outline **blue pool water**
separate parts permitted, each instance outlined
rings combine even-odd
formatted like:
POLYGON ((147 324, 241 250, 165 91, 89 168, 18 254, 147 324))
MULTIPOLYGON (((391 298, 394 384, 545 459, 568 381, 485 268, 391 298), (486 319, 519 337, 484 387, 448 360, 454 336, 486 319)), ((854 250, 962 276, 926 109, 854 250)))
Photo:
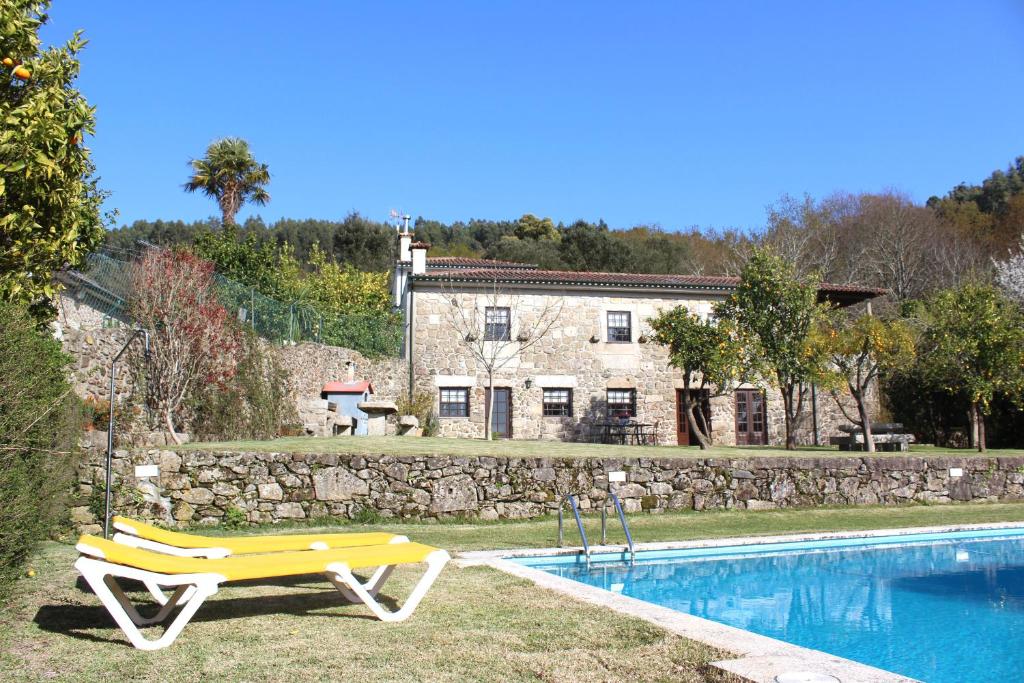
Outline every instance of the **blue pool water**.
POLYGON ((594 562, 590 569, 575 557, 520 558, 515 561, 571 579, 670 608, 933 683, 1024 680, 1024 531, 1006 529, 835 541, 767 544, 724 548, 639 553, 632 567, 615 554, 614 561, 594 562))

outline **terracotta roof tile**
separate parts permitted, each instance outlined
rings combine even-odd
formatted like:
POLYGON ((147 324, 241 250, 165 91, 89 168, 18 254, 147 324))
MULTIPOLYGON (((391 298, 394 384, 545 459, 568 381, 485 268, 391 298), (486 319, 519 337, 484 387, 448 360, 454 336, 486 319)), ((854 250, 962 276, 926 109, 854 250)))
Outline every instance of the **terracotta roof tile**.
MULTIPOLYGON (((434 269, 423 275, 413 276, 417 280, 428 281, 497 282, 513 284, 539 284, 653 288, 660 289, 702 289, 727 291, 735 287, 739 281, 738 277, 722 276, 651 274, 528 270, 520 268, 499 268, 489 267, 465 268, 434 269)), ((840 298, 861 300, 887 294, 887 290, 871 287, 822 283, 820 290, 823 296, 834 294, 840 298)))
POLYGON ((526 269, 534 270, 538 267, 534 264, 477 258, 461 257, 428 257, 427 262, 428 268, 434 269, 439 268, 455 268, 459 269, 468 268, 493 268, 526 269))

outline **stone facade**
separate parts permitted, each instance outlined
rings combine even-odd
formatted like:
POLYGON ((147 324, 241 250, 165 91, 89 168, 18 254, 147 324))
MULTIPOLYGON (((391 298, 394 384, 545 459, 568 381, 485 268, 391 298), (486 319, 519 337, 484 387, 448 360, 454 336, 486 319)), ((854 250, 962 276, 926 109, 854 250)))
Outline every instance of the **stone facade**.
MULTIPOLYGON (((699 293, 607 292, 588 290, 508 289, 503 296, 461 285, 458 293, 429 283, 417 283, 412 293, 412 359, 416 390, 430 392, 438 403, 441 387, 469 388, 469 417, 440 417, 440 436, 483 437, 487 375, 482 364, 469 352, 451 315, 452 301, 467 310, 478 309, 478 319, 482 319, 484 307, 509 305, 523 320, 511 320, 511 339, 515 339, 521 329, 528 329, 547 303, 558 298, 564 302, 558 320, 545 337, 521 354, 507 354, 511 359, 495 373, 494 386, 511 390, 512 438, 589 441, 596 434, 592 425, 608 420, 606 397, 609 389, 635 390, 637 420, 656 426, 660 444, 676 444, 676 392, 683 387, 682 373, 669 366, 667 348, 650 341, 653 335, 647 321, 663 311, 683 304, 692 312, 707 316, 724 294, 699 293), (546 417, 541 413, 544 388, 572 389, 572 417, 546 417), (632 327, 630 343, 608 342, 607 320, 609 311, 628 311, 632 327)), ((797 433, 799 443, 814 444, 813 416, 816 411, 818 442, 826 444, 838 425, 847 422, 828 393, 818 392, 814 411, 809 394, 797 433)), ((732 395, 713 397, 710 402, 713 441, 719 445, 736 444, 736 398, 732 395)), ((767 443, 782 444, 785 438, 784 413, 779 392, 767 390, 767 443)))
MULTIPOLYGON (((460 516, 483 519, 527 518, 554 513, 563 494, 578 493, 583 510, 600 506, 607 496, 609 471, 625 470, 628 481, 611 485, 628 512, 642 511, 781 508, 794 506, 929 503, 1014 500, 1024 499, 1024 457, 773 457, 686 459, 616 459, 472 457, 264 453, 144 449, 114 454, 116 513, 147 518, 171 525, 218 523, 240 513, 253 524, 324 517, 359 518, 367 509, 391 518, 433 518, 460 516), (158 465, 159 478, 135 479, 134 465, 158 465)), ((82 495, 72 515, 81 530, 96 531, 96 495, 102 495, 102 455, 97 451, 80 469, 82 495)))

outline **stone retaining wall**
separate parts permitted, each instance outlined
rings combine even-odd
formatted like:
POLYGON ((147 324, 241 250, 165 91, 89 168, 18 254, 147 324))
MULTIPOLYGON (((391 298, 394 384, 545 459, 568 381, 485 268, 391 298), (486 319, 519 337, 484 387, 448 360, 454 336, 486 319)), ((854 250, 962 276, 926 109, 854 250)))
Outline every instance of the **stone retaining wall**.
MULTIPOLYGON (((224 453, 147 449, 115 454, 117 512, 179 525, 246 520, 255 524, 323 517, 354 518, 371 509, 383 517, 432 518, 460 515, 479 519, 526 518, 553 513, 562 493, 579 493, 582 509, 593 509, 606 498, 609 471, 626 470, 627 483, 614 484, 627 512, 737 508, 757 509, 795 506, 922 503, 1016 500, 1024 498, 1024 457, 804 457, 725 459, 573 459, 263 453, 224 453), (133 466, 152 463, 160 467, 159 479, 136 481, 133 466), (963 470, 961 476, 951 476, 951 467, 963 470)), ((82 465, 82 496, 73 518, 83 531, 95 531, 97 495, 102 496, 102 461, 96 457, 82 465)))

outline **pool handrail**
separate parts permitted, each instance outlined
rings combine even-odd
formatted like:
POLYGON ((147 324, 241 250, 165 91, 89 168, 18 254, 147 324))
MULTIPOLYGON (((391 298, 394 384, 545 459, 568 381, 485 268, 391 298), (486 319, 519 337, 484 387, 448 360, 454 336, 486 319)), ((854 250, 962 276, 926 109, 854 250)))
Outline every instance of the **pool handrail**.
POLYGON ((607 531, 606 516, 608 501, 611 500, 615 506, 619 519, 625 533, 629 553, 631 562, 635 562, 635 558, 636 554, 632 537, 626 520, 621 502, 617 495, 613 492, 609 492, 607 497, 601 506, 601 545, 607 545, 607 531))
POLYGON ((582 522, 578 505, 575 498, 572 494, 567 494, 559 501, 558 512, 558 547, 563 547, 563 510, 564 504, 568 501, 576 522, 582 541, 584 553, 589 567, 590 557, 591 552, 588 540, 582 522))

